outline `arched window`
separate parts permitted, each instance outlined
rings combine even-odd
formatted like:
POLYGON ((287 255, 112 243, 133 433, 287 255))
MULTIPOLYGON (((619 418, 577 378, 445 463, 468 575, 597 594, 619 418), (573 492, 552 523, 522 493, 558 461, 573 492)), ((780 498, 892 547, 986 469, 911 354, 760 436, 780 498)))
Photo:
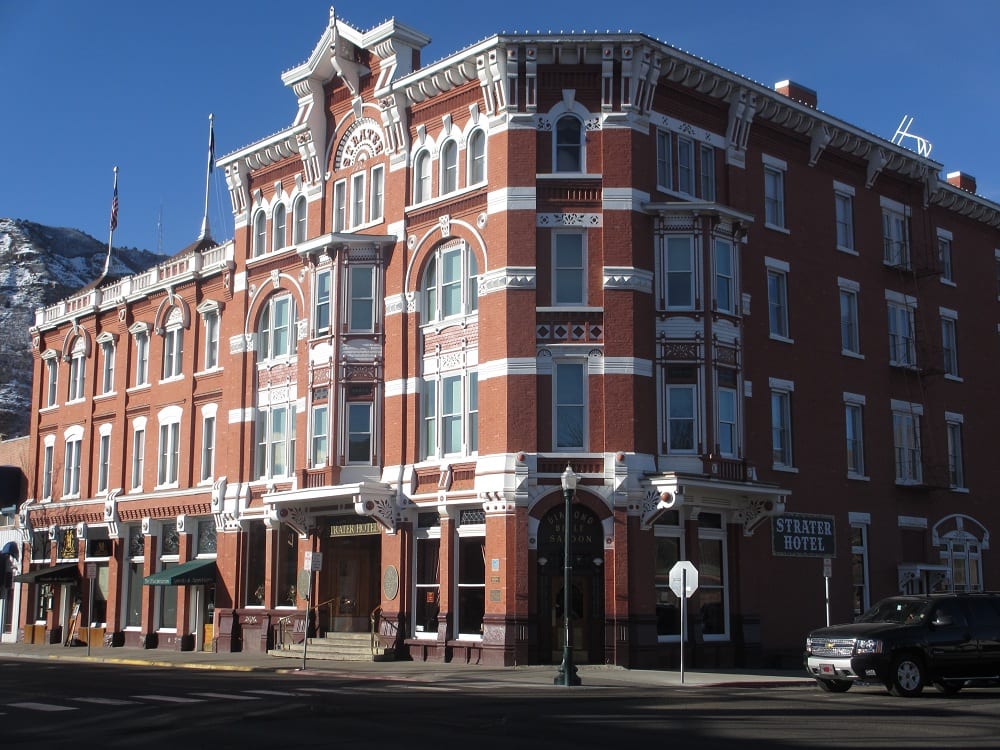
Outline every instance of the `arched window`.
POLYGON ((419 203, 430 199, 431 191, 430 154, 425 151, 419 154, 415 160, 414 173, 415 177, 414 190, 414 202, 419 203))
POLYGON ((425 296, 426 308, 425 321, 435 321, 472 313, 478 309, 478 295, 477 284, 478 268, 474 253, 463 243, 444 246, 437 249, 428 264, 424 279, 423 289, 425 296))
POLYGON ((458 147, 455 141, 449 140, 442 147, 440 160, 441 162, 441 194, 446 194, 454 192, 458 189, 458 147))
POLYGON ((253 252, 254 257, 262 255, 266 252, 266 217, 264 211, 260 209, 254 217, 253 252))
POLYGON ((297 245, 303 243, 307 238, 307 222, 308 214, 307 201, 305 195, 300 195, 295 201, 293 208, 293 243, 297 245))
POLYGON ((281 250, 285 246, 286 240, 286 210, 284 204, 278 202, 274 208, 272 218, 272 223, 274 235, 272 246, 273 251, 281 250))
POLYGON ((583 133, 582 122, 576 117, 572 115, 564 115, 557 121, 555 129, 555 155, 554 160, 555 172, 582 172, 584 168, 583 151, 583 133))
POLYGON ((468 167, 469 171, 468 184, 473 185, 486 181, 486 163, 485 159, 486 141, 486 136, 484 131, 478 129, 473 131, 469 138, 467 150, 468 167))
POLYGON ((295 315, 295 304, 293 298, 287 294, 270 298, 262 311, 258 336, 258 348, 259 360, 266 360, 281 357, 289 356, 295 353, 296 344, 295 315))

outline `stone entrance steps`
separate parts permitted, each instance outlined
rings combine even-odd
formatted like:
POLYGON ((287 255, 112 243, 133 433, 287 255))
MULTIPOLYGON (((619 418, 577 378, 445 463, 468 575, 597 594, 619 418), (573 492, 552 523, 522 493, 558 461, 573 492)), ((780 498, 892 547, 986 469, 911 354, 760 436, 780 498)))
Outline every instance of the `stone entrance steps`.
MULTIPOLYGON (((367 633, 327 633, 323 638, 309 638, 306 653, 307 659, 343 661, 361 661, 384 660, 391 657, 379 651, 373 656, 371 645, 371 635, 367 633)), ((280 648, 271 649, 268 653, 273 656, 302 659, 303 647, 302 643, 286 643, 280 648)))

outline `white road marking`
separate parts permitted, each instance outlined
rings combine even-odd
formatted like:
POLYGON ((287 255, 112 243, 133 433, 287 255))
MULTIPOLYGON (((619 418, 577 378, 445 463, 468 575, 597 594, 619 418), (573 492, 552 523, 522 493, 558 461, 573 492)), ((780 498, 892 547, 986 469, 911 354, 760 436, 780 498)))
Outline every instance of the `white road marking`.
POLYGON ((146 695, 134 695, 133 698, 144 700, 157 701, 175 703, 191 703, 204 702, 203 699, 197 698, 191 698, 180 696, 156 695, 148 694, 146 695))
POLYGON ((281 691, 261 689, 254 690, 247 690, 242 692, 260 695, 264 695, 285 697, 289 697, 306 695, 305 693, 288 691, 281 691))
POLYGON ((209 698, 232 700, 260 700, 262 696, 252 696, 227 693, 203 692, 198 692, 191 695, 209 698))
POLYGON ((87 703, 103 705, 121 706, 128 705, 137 705, 138 701, 120 699, 84 696, 86 697, 74 697, 71 700, 87 703))
POLYGON ((20 702, 8 704, 9 707, 41 711, 52 712, 78 710, 78 707, 43 703, 33 702, 20 702))

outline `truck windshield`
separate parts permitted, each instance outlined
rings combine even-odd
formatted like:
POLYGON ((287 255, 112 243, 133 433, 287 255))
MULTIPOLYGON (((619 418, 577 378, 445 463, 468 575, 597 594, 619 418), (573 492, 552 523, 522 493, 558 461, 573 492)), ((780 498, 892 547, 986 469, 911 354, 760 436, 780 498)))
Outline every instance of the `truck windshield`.
POLYGON ((876 604, 863 615, 858 621, 863 622, 912 623, 921 621, 924 617, 928 606, 927 602, 898 599, 886 599, 876 604))

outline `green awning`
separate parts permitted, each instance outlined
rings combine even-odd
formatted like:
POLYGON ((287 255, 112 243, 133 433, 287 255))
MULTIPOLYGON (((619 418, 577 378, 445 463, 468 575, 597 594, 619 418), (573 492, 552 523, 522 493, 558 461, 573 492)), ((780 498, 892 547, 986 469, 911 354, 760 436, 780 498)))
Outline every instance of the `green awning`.
POLYGON ((173 566, 143 578, 143 584, 152 586, 199 585, 215 583, 217 576, 215 559, 197 559, 173 566))
POLYGON ((14 582, 38 584, 51 584, 76 583, 80 581, 78 563, 64 563, 51 566, 34 568, 26 572, 17 575, 12 578, 14 582))

